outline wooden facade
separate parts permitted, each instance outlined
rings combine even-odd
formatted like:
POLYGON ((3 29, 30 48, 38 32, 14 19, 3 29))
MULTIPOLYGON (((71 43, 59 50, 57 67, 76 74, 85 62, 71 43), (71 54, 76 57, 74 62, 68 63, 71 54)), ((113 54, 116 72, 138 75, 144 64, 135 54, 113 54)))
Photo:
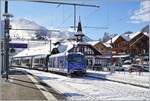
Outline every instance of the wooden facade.
POLYGON ((117 53, 124 53, 129 54, 135 56, 133 55, 145 54, 149 53, 149 39, 148 35, 147 35, 142 32, 140 33, 134 37, 130 40, 129 41, 125 40, 122 36, 120 36, 112 43, 112 47, 114 47, 111 49, 117 53))
POLYGON ((113 48, 109 47, 107 47, 106 48, 105 43, 99 42, 96 43, 92 46, 94 47, 98 50, 103 54, 109 54, 111 51, 112 49, 112 52, 116 53, 114 54, 126 53, 124 54, 129 54, 134 56, 135 55, 144 54, 148 54, 149 52, 149 38, 148 34, 142 32, 138 34, 133 37, 131 38, 133 39, 127 39, 129 40, 125 39, 121 34, 113 43, 112 41, 112 45, 111 43, 106 43, 111 45, 113 48))
POLYGON ((128 42, 122 37, 120 36, 116 39, 118 40, 113 41, 115 42, 113 43, 112 44, 113 49, 111 49, 117 53, 124 53, 126 50, 126 46, 127 48, 128 42))
POLYGON ((128 53, 132 55, 133 55, 148 54, 149 52, 149 37, 143 33, 141 33, 135 37, 131 40, 130 41, 128 46, 126 50, 127 50, 129 51, 125 51, 128 53))
POLYGON ((108 47, 103 44, 105 43, 99 42, 97 43, 93 46, 103 54, 106 54, 110 53, 111 47, 108 47))

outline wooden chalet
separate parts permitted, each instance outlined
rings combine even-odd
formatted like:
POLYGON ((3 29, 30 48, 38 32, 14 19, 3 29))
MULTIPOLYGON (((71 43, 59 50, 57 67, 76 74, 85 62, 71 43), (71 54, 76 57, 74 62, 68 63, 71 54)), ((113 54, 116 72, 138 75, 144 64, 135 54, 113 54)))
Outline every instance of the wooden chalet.
POLYGON ((144 54, 148 54, 149 52, 149 37, 147 33, 142 32, 138 32, 136 33, 132 33, 125 35, 116 36, 107 42, 109 44, 111 44, 112 48, 113 46, 112 51, 116 53, 116 54, 123 53, 129 54, 134 56, 137 55, 144 54))
POLYGON ((99 51, 103 54, 107 54, 110 53, 111 49, 111 48, 110 44, 99 42, 101 41, 90 41, 92 42, 87 42, 90 44, 99 51))
POLYGON ((125 49, 129 51, 126 52, 132 55, 137 55, 148 54, 149 52, 149 37, 147 33, 142 32, 140 33, 132 39, 129 41, 128 45, 129 46, 125 49))
POLYGON ((127 48, 128 42, 121 36, 119 36, 112 44, 113 49, 111 50, 117 53, 124 53, 126 50, 126 46, 127 48))

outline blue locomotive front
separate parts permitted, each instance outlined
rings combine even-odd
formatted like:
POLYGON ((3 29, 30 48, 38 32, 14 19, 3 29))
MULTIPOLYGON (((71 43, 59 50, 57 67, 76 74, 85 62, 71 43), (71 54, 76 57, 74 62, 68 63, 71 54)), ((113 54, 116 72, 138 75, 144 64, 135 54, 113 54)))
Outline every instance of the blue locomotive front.
POLYGON ((68 74, 77 74, 75 75, 85 74, 86 72, 86 63, 84 55, 79 53, 71 53, 73 54, 68 54, 67 58, 68 68, 68 74))

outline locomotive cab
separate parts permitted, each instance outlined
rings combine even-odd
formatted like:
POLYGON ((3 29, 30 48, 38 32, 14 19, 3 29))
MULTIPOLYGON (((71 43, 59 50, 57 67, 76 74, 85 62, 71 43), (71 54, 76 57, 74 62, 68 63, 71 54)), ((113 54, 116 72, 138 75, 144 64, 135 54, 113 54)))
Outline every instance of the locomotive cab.
POLYGON ((78 53, 73 54, 72 52, 72 54, 68 54, 67 60, 68 64, 68 74, 82 75, 86 73, 86 63, 84 55, 80 53, 76 54, 78 53))

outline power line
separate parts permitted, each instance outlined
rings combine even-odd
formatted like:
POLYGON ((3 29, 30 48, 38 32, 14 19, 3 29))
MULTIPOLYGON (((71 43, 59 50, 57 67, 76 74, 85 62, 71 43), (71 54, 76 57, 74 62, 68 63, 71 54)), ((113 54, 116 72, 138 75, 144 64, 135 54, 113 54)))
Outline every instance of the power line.
POLYGON ((62 2, 58 2, 47 0, 6 0, 9 1, 20 1, 21 2, 22 1, 31 2, 44 3, 54 4, 58 4, 62 5, 60 4, 65 5, 70 5, 83 6, 96 7, 101 7, 97 5, 87 4, 73 3, 62 2))
MULTIPOLYGON (((81 28, 85 28, 98 29, 108 29, 110 27, 100 27, 88 26, 84 26, 81 28)), ((72 28, 75 26, 70 26, 72 28)), ((76 27, 77 29, 77 26, 76 27)))
MULTIPOLYGON (((36 29, 32 29, 28 28, 30 29, 26 28, 12 28, 9 30, 19 30, 32 31, 46 31, 44 32, 48 31, 52 31, 50 30, 44 30, 36 29)), ((87 26, 83 26, 83 28, 87 28, 96 29, 108 29, 108 27, 99 27, 87 26)), ((65 27, 58 27, 61 28, 70 28, 68 27, 73 28, 74 28, 74 26, 69 26, 65 27)), ((76 27, 77 29, 77 26, 76 27)))

